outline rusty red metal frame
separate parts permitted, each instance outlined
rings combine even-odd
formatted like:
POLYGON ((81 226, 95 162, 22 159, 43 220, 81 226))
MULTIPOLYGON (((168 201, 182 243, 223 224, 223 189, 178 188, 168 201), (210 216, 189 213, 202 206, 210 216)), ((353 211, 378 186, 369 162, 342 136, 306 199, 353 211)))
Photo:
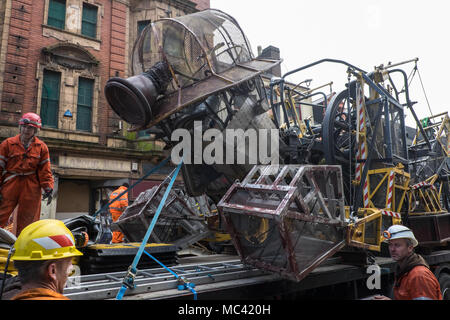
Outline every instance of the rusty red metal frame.
POLYGON ((409 227, 413 230, 414 234, 421 245, 439 245, 448 241, 450 241, 450 213, 445 213, 443 214, 434 214, 413 216, 409 216, 408 221, 409 227))
POLYGON ((346 242, 347 224, 345 217, 341 170, 340 166, 316 166, 299 165, 295 166, 282 166, 277 169, 273 166, 254 166, 241 183, 235 182, 223 197, 217 206, 226 223, 238 254, 243 262, 265 270, 278 273, 284 277, 297 281, 302 279, 324 261, 345 246, 346 242), (239 236, 246 230, 237 230, 231 215, 250 216, 273 220, 276 224, 276 229, 280 237, 287 263, 287 267, 281 267, 246 255, 239 236), (296 244, 293 243, 288 225, 289 219, 298 220, 304 222, 332 226, 341 229, 342 237, 328 249, 311 258, 310 263, 300 268, 296 259, 296 244), (332 175, 337 185, 333 186, 326 185, 325 190, 321 190, 317 182, 318 178, 325 178, 325 183, 330 183, 332 175))

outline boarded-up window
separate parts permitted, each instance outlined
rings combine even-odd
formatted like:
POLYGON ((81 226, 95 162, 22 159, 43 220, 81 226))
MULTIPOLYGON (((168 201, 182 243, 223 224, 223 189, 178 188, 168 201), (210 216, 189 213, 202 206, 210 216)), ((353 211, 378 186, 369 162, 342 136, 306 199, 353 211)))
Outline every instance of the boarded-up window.
POLYGON ((92 127, 92 112, 93 96, 94 80, 80 77, 79 79, 78 92, 77 115, 77 121, 76 126, 77 130, 87 131, 91 131, 92 127))
POLYGON ((43 125, 49 127, 57 128, 58 126, 59 97, 60 93, 60 89, 61 73, 48 70, 44 70, 43 84, 42 88, 41 111, 41 116, 43 125))
POLYGON ((48 14, 47 25, 55 27, 61 29, 65 29, 66 2, 65 0, 50 0, 49 5, 48 14))
POLYGON ((94 38, 96 38, 97 32, 97 14, 98 8, 95 6, 89 5, 85 3, 83 4, 82 21, 82 28, 81 33, 84 35, 94 38))

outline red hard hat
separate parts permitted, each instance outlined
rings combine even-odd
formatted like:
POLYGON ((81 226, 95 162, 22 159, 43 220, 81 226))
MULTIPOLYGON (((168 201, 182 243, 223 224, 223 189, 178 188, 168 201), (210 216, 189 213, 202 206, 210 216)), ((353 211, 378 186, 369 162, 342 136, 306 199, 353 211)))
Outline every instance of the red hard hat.
POLYGON ((30 125, 37 128, 41 128, 41 120, 40 116, 34 113, 31 112, 24 114, 22 117, 19 121, 19 125, 30 125))

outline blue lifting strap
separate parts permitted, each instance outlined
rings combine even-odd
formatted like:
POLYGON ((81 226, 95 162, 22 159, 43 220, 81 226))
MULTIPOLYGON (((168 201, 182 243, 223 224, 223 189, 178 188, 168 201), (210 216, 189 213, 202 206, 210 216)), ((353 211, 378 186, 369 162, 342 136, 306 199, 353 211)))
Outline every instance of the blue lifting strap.
MULTIPOLYGON (((197 293, 194 288, 195 284, 191 282, 187 282, 185 278, 181 277, 168 267, 166 266, 152 255, 149 253, 144 249, 143 253, 144 253, 172 274, 178 281, 177 286, 178 290, 183 290, 187 289, 191 291, 192 292, 194 296, 194 300, 197 300, 197 293)), ((129 246, 135 247, 137 247, 133 245, 129 246)))
POLYGON ((172 187, 181 167, 183 160, 178 165, 174 172, 170 182, 161 200, 149 227, 142 241, 138 251, 133 261, 128 270, 128 272, 123 281, 123 284, 116 297, 116 300, 121 300, 127 289, 128 288, 135 288, 134 281, 137 271, 136 268, 138 264, 146 245, 149 238, 158 219, 160 213, 163 207, 172 187))
POLYGON ((111 200, 97 211, 93 215, 94 218, 101 212, 105 211, 110 205, 126 193, 127 193, 131 190, 138 184, 151 174, 156 172, 162 167, 170 160, 170 156, 169 156, 156 166, 154 167, 150 170, 141 178, 133 184, 126 190, 113 199, 111 200))
POLYGON ((185 281, 187 280, 183 277, 178 275, 172 270, 166 266, 149 253, 148 252, 144 250, 144 253, 155 261, 168 271, 173 274, 178 281, 178 282, 177 286, 178 290, 183 290, 187 289, 191 291, 194 295, 194 300, 197 300, 197 294, 195 290, 194 291, 195 284, 191 282, 185 281))

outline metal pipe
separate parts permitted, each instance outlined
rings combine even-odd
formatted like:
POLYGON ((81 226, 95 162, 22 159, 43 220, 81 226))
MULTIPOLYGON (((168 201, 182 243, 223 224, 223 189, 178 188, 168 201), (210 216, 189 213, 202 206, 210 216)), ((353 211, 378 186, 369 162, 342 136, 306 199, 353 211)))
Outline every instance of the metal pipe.
POLYGON ((330 82, 325 84, 312 89, 310 89, 304 92, 303 94, 305 94, 305 95, 310 93, 314 91, 330 85, 330 87, 333 83, 333 81, 330 82))
POLYGON ((287 128, 290 128, 289 117, 288 117, 286 108, 284 102, 284 78, 283 81, 280 81, 280 95, 281 107, 282 107, 285 118, 285 122, 287 126, 287 128))
POLYGON ((382 96, 385 96, 388 100, 389 102, 393 104, 399 108, 403 108, 399 101, 398 101, 386 90, 382 87, 377 85, 369 76, 365 74, 361 74, 361 75, 366 83, 379 94, 382 96))
POLYGON ((291 94, 291 90, 288 86, 288 92, 289 104, 291 104, 292 103, 290 112, 291 114, 291 116, 294 120, 295 125, 298 127, 299 125, 297 121, 297 118, 295 110, 295 104, 293 104, 292 96, 291 94))
POLYGON ((419 129, 424 137, 429 148, 430 151, 432 148, 431 144, 422 126, 420 121, 417 116, 413 108, 413 105, 409 98, 409 91, 407 81, 407 76, 405 72, 403 70, 399 69, 395 69, 388 72, 391 73, 399 72, 403 75, 405 83, 405 94, 407 105, 413 116, 419 129))
POLYGON ((297 99, 296 102, 300 103, 298 104, 303 104, 312 106, 321 107, 325 109, 327 108, 328 103, 326 94, 322 92, 316 92, 316 93, 305 96, 300 99, 297 99), (324 106, 319 105, 315 104, 312 104, 301 102, 300 101, 311 97, 316 95, 323 95, 324 99, 324 106))
MULTIPOLYGON (((352 148, 353 146, 351 142, 352 123, 352 119, 350 101, 351 94, 350 81, 351 77, 350 76, 350 69, 348 69, 347 72, 347 78, 348 76, 347 83, 347 104, 348 126, 348 130, 349 148, 349 152, 348 159, 349 163, 348 182, 350 187, 349 190, 349 203, 351 206, 352 200, 352 195, 351 188, 352 178, 351 174, 352 166, 352 148)), ((355 100, 356 98, 356 89, 355 91, 355 100)), ((358 126, 358 124, 355 125, 358 126)))
POLYGON ((430 119, 434 118, 445 115, 449 112, 444 112, 434 115, 432 115, 432 116, 428 118, 430 119))
MULTIPOLYGON (((383 106, 385 119, 384 120, 384 135, 385 149, 386 153, 385 158, 389 159, 392 163, 393 156, 392 158, 392 145, 391 128, 390 124, 391 124, 390 118, 389 107, 389 102, 385 101, 383 106)), ((376 136, 376 130, 373 135, 376 136)))
POLYGON ((419 58, 415 58, 413 59, 412 59, 401 62, 393 64, 390 64, 386 66, 381 67, 386 70, 387 69, 401 65, 412 62, 416 62, 420 59, 419 58))
POLYGON ((271 80, 269 87, 270 101, 270 103, 274 119, 275 124, 278 129, 280 128, 279 122, 277 118, 277 114, 275 109, 274 96, 274 90, 273 88, 275 84, 275 82, 271 80))
POLYGON ((396 87, 391 77, 390 76, 389 74, 389 82, 391 83, 392 87, 395 92, 397 100, 400 101, 399 94, 399 92, 396 87))
POLYGON ((293 70, 289 72, 288 72, 282 76, 282 79, 284 79, 288 76, 292 74, 308 68, 325 62, 339 63, 342 64, 347 65, 347 66, 364 73, 366 73, 367 72, 361 69, 342 60, 340 60, 325 58, 299 68, 293 70))
MULTIPOLYGON (((409 159, 407 142, 406 137, 406 127, 405 120, 404 111, 403 109, 399 111, 400 113, 401 131, 402 139, 404 143, 403 142, 403 147, 404 155, 405 159, 409 159)), ((409 172, 409 166, 408 161, 406 161, 405 170, 407 172, 409 172)))
POLYGON ((304 105, 312 106, 314 107, 318 107, 326 109, 327 108, 321 105, 309 103, 303 102, 299 102, 299 104, 304 105))

